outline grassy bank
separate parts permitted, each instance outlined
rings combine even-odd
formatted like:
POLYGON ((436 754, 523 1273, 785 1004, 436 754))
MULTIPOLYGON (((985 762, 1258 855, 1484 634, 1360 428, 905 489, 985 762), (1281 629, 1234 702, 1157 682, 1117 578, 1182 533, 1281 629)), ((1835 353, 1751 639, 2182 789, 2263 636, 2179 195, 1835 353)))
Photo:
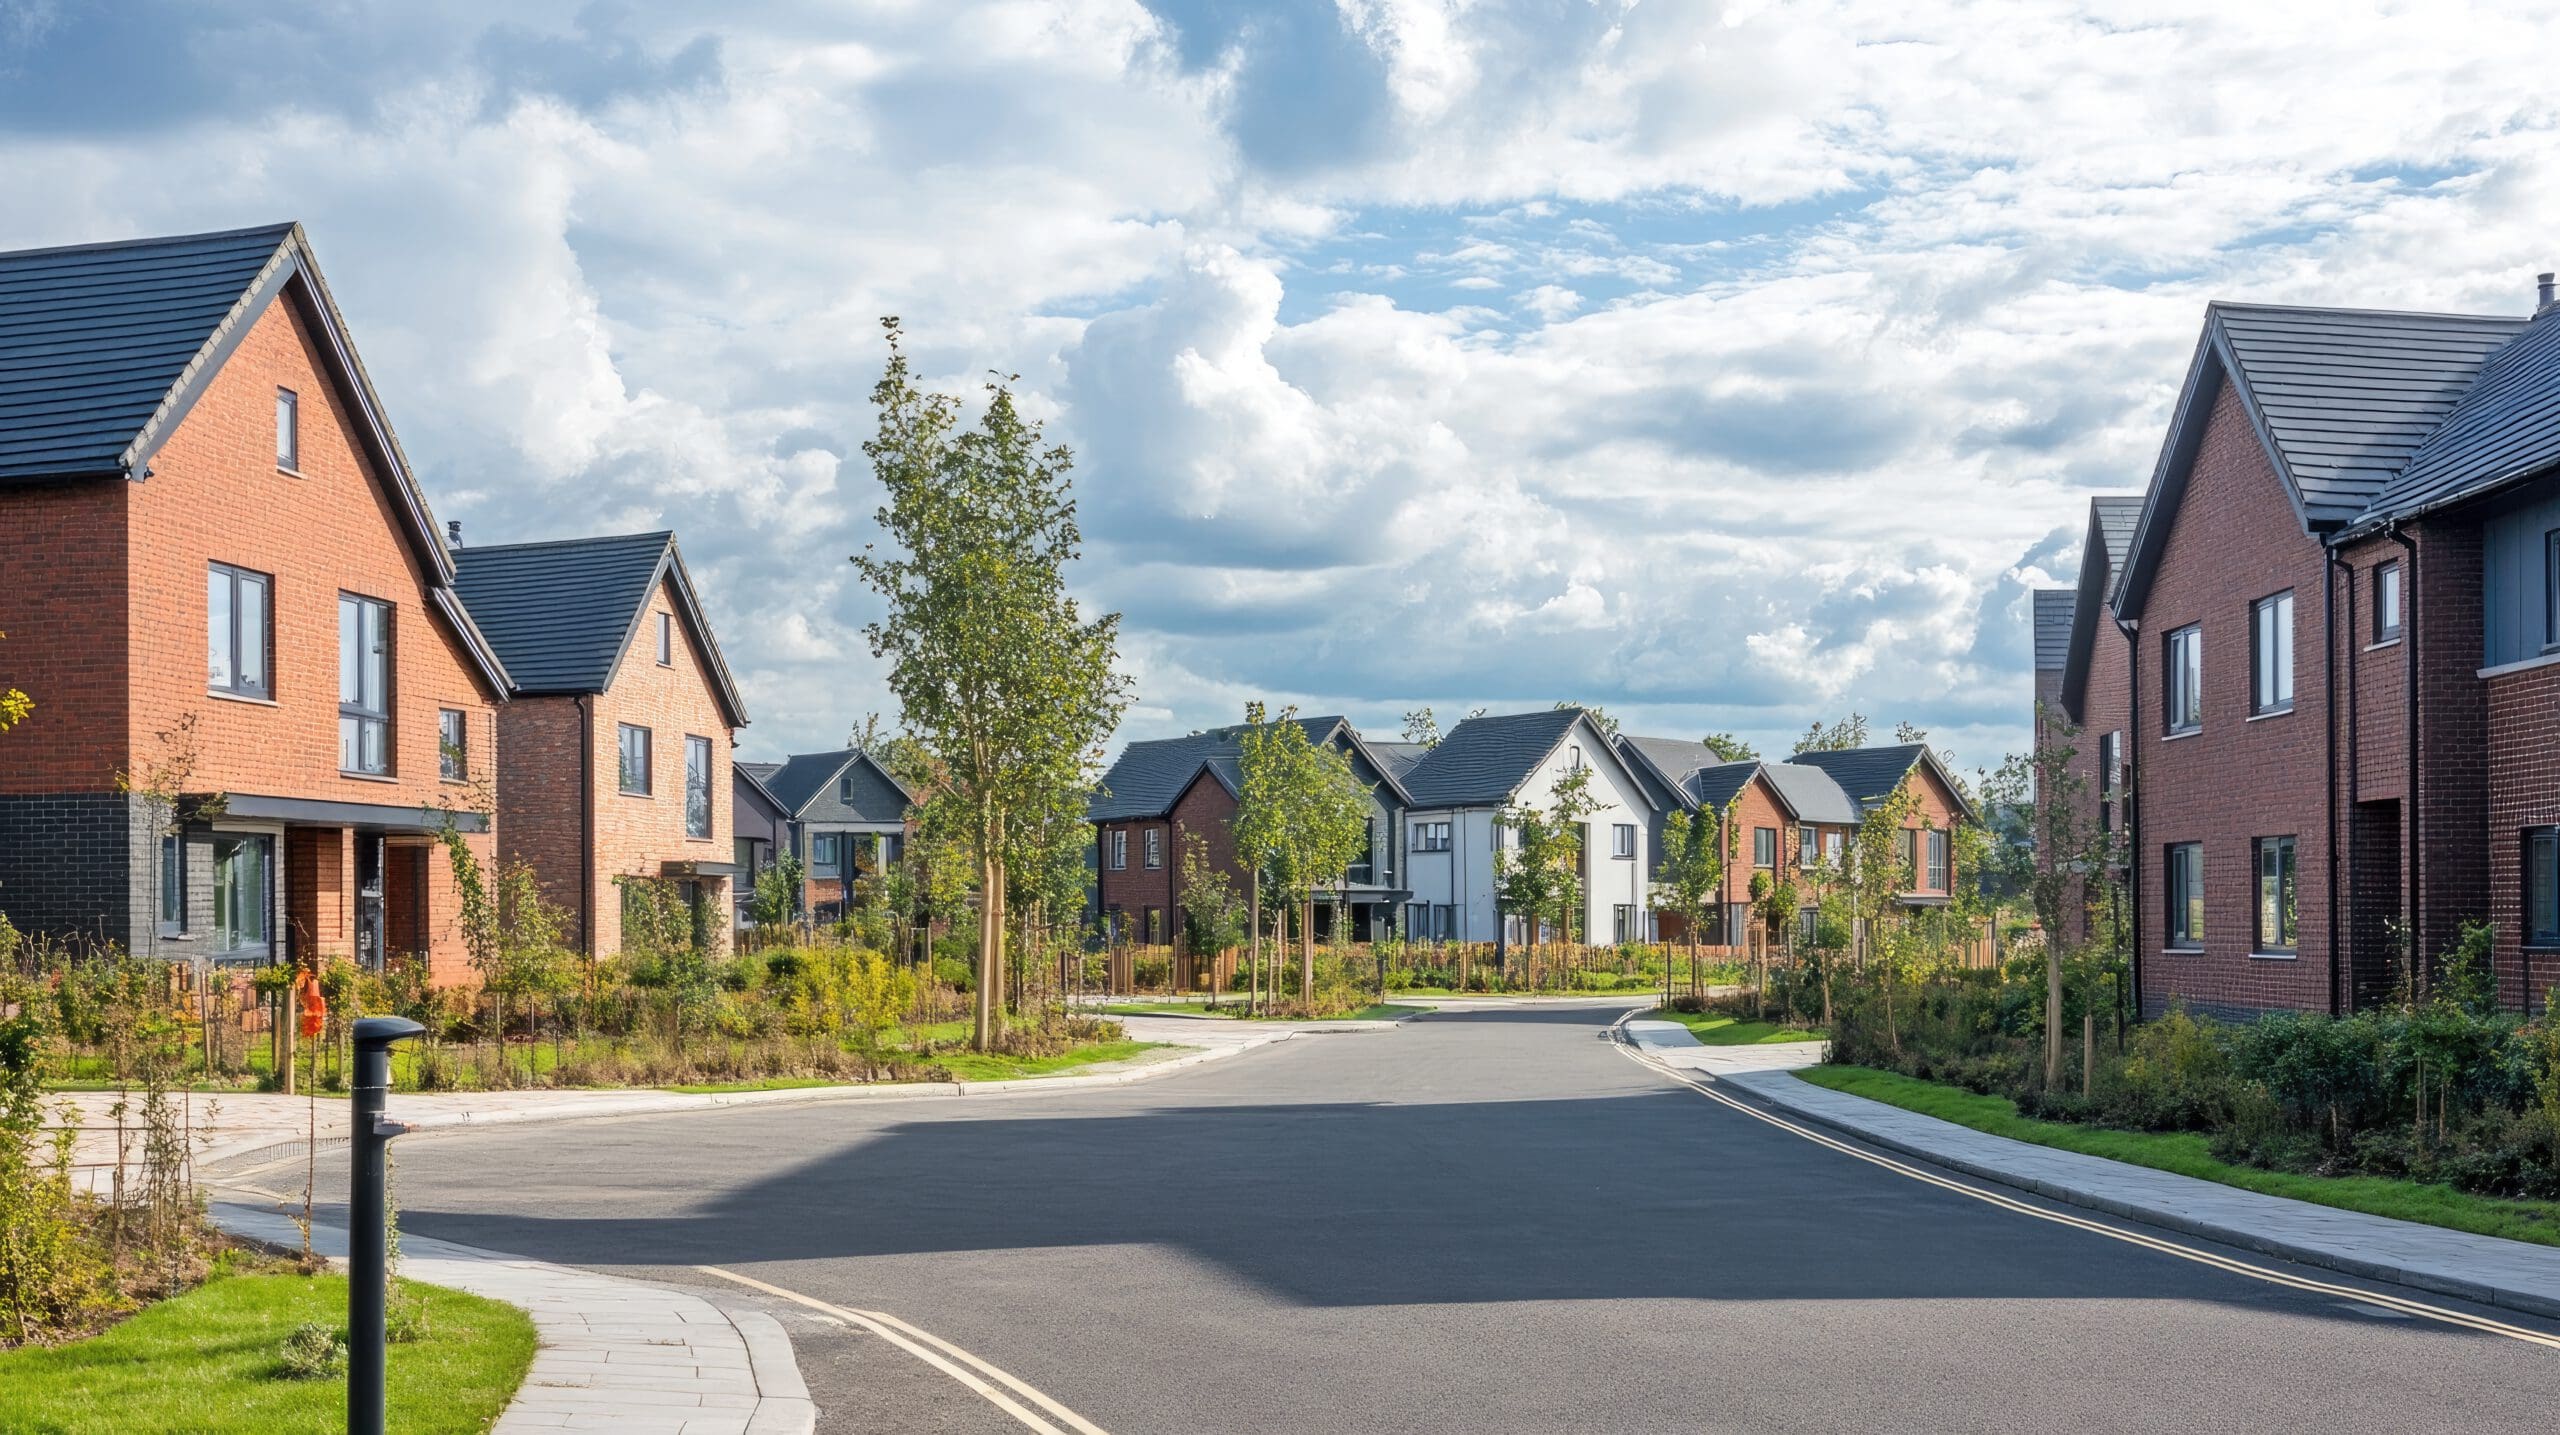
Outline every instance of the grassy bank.
POLYGON ((1658 1008, 1646 1014, 1648 1018, 1678 1022, 1688 1027, 1702 1044, 1723 1046, 1788 1043, 1826 1039, 1827 1033, 1819 1028, 1794 1027, 1782 1023, 1742 1018, 1715 1012, 1687 1012, 1658 1008))
MULTIPOLYGON (((257 1435, 344 1430, 344 1376, 292 1380, 278 1374, 280 1344, 299 1326, 309 1322, 340 1331, 346 1322, 347 1289, 344 1277, 259 1274, 222 1277, 145 1310, 97 1335, 61 1346, 0 1352, 0 1430, 58 1432, 62 1435, 140 1435, 149 1432, 257 1435)), ((537 1339, 530 1318, 513 1307, 453 1290, 408 1283, 402 1289, 424 1297, 423 1335, 389 1349, 387 1386, 391 1430, 423 1435, 485 1431, 509 1402, 531 1363, 537 1339)))
POLYGON ((1994 1135, 2209 1180, 2244 1189, 2347 1210, 2539 1244, 2560 1246, 2560 1202, 2504 1199, 2467 1194, 2443 1185, 2370 1176, 2311 1176, 2236 1165, 2214 1159, 2204 1135, 2188 1132, 2141 1132, 2039 1120, 2020 1116, 2013 1101, 1863 1067, 1823 1066, 1796 1072, 1800 1078, 1825 1088, 1872 1099, 1994 1135))

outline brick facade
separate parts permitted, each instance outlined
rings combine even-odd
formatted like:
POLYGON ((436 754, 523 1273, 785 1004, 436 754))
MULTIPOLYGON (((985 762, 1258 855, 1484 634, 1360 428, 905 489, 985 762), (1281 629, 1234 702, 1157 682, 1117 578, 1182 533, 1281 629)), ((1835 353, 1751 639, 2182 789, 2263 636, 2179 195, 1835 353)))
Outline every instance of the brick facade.
MULTIPOLYGON (((10 735, 0 794, 88 797, 96 809, 63 840, 91 843, 118 773, 146 774, 194 747, 184 791, 357 804, 417 813, 467 804, 467 789, 439 779, 438 709, 465 713, 476 777, 489 776, 497 704, 454 628, 432 605, 433 574, 390 475, 367 449, 354 395, 319 337, 319 318, 297 282, 264 308, 137 481, 102 478, 0 494, 0 569, 12 577, 0 620, 14 681, 37 699, 37 713, 10 735), (339 598, 344 591, 391 606, 391 772, 377 779, 339 771, 339 598), (208 564, 220 562, 270 576, 270 701, 210 694, 206 682, 208 564), (298 469, 277 467, 277 390, 298 397, 298 469)), ((156 834, 148 820, 128 833, 124 911, 87 910, 107 894, 56 882, 45 889, 75 906, 31 905, 33 858, 11 858, 5 902, 36 927, 102 933, 138 948, 156 900, 156 834)), ((289 949, 325 956, 350 952, 351 889, 280 881, 275 922, 289 949)), ((446 871, 424 892, 426 945, 442 979, 467 977, 446 871)), ((276 842, 272 873, 291 872, 305 837, 276 842)), ((485 861, 494 849, 485 833, 466 839, 485 861)), ((348 842, 346 827, 314 827, 348 842)))

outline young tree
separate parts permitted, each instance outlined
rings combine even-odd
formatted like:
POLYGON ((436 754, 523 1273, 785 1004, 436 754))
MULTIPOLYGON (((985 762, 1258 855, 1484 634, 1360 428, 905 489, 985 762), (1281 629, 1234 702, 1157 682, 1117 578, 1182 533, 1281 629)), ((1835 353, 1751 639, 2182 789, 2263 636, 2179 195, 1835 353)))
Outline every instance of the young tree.
POLYGON ((1226 869, 1210 860, 1204 838, 1187 830, 1182 836, 1178 873, 1181 884, 1181 917, 1186 942, 1193 955, 1207 954, 1210 965, 1212 1002, 1216 1001, 1218 963, 1223 954, 1239 944, 1243 936, 1243 904, 1226 869))
POLYGON ((1827 726, 1817 720, 1810 724, 1806 734, 1797 740, 1792 750, 1796 754, 1814 752, 1851 750, 1865 745, 1868 733, 1868 720, 1863 714, 1854 712, 1840 722, 1827 726))
POLYGON ((789 925, 797 914, 805 873, 805 866, 797 855, 786 850, 757 875, 749 898, 748 913, 751 923, 761 929, 776 929, 789 925))
POLYGON ((1888 1044, 1899 1053, 1894 1004, 1895 964, 1903 949, 1899 943, 1882 940, 1886 927, 1899 919, 1901 897, 1915 886, 1914 862, 1905 849, 1907 824, 1919 812, 1919 794, 1908 777, 1890 795, 1867 810, 1845 844, 1839 861, 1820 865, 1818 880, 1840 903, 1852 926, 1848 935, 1862 966, 1872 964, 1877 970, 1884 999, 1888 1044))
POLYGON ((2080 731, 2057 713, 2040 705, 2035 729, 2047 738, 2030 752, 2010 755, 1985 782, 1982 807, 1990 813, 2026 814, 2028 843, 1978 841, 1976 845, 2013 890, 2025 893, 2044 932, 2046 976, 2045 1082, 2049 1089, 2062 1083, 2065 948, 2077 926, 2072 919, 2114 909, 2107 900, 2119 858, 2119 835, 2109 830, 2087 781, 2072 769, 2080 731))
POLYGON ((1369 835, 1369 792, 1355 779, 1347 755, 1332 747, 1311 743, 1291 707, 1269 722, 1259 703, 1248 706, 1249 726, 1240 739, 1240 806, 1233 826, 1240 854, 1256 874, 1256 905, 1266 879, 1279 900, 1299 914, 1301 942, 1300 996, 1313 998, 1313 905, 1318 889, 1338 886, 1369 835))
POLYGON ((1601 805, 1589 791, 1591 768, 1576 768, 1553 781, 1545 809, 1511 805, 1496 816, 1497 825, 1512 836, 1496 853, 1496 897, 1502 908, 1523 915, 1530 924, 1530 944, 1537 945, 1537 925, 1551 917, 1567 942, 1573 940, 1577 916, 1583 907, 1583 850, 1586 818, 1601 805))
POLYGON ((1730 808, 1721 816, 1712 805, 1702 805, 1696 814, 1675 809, 1664 821, 1662 861, 1652 887, 1657 905, 1682 914, 1687 929, 1693 978, 1700 932, 1710 914, 1720 903, 1726 871, 1727 852, 1736 834, 1730 808))
POLYGON ((1081 537, 1067 475, 1073 456, 1062 446, 1044 447, 1041 425, 1021 418, 1007 381, 987 384, 988 403, 975 428, 962 431, 958 401, 916 385, 893 317, 883 321, 890 348, 888 367, 873 393, 878 429, 863 446, 889 499, 876 518, 898 548, 894 554, 868 547, 851 561, 885 602, 886 613, 865 630, 914 739, 941 770, 951 814, 977 870, 980 933, 973 1047, 989 1048, 1002 1029, 1005 922, 1013 824, 1093 785, 1102 743, 1129 702, 1129 682, 1114 670, 1119 615, 1088 618, 1066 588, 1066 568, 1079 554, 1081 537))

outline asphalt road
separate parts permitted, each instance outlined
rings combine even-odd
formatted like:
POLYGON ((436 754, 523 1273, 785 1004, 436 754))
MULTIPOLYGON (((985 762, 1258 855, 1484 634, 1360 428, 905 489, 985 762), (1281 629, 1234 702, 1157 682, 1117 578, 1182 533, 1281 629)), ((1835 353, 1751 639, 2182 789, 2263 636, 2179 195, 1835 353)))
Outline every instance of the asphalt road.
MULTIPOLYGON (((1082 1094, 836 1105, 617 1120, 403 1141, 398 1180, 406 1230, 619 1273, 716 1285, 690 1267, 714 1265, 843 1306, 889 1312, 1001 1366, 1115 1435, 1272 1431, 2034 1430, 2550 1430, 2560 1352, 2247 1278, 2001 1209, 1870 1165, 1720 1107, 1623 1056, 1600 1038, 1614 1010, 1550 1009, 1435 1015, 1386 1034, 1309 1037, 1133 1087, 1082 1094)), ((1020 1431, 1010 1416, 874 1336, 793 1313, 794 1344, 830 1431, 1020 1431)))

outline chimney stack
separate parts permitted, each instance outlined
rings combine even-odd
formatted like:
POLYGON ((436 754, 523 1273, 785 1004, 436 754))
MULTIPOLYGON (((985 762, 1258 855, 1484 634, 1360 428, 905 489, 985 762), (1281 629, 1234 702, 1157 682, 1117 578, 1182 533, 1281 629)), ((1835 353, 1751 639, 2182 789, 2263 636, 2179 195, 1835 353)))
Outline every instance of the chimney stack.
POLYGON ((2553 308, 2555 301, 2555 279, 2560 277, 2553 272, 2544 272, 2537 275, 2537 297, 2535 313, 2537 317, 2553 308))
MULTIPOLYGON (((448 519, 446 526, 446 541, 449 549, 456 550, 462 548, 462 525, 458 519, 448 519)), ((2546 276, 2545 295, 2547 301, 2549 293, 2548 275, 2546 276)))

